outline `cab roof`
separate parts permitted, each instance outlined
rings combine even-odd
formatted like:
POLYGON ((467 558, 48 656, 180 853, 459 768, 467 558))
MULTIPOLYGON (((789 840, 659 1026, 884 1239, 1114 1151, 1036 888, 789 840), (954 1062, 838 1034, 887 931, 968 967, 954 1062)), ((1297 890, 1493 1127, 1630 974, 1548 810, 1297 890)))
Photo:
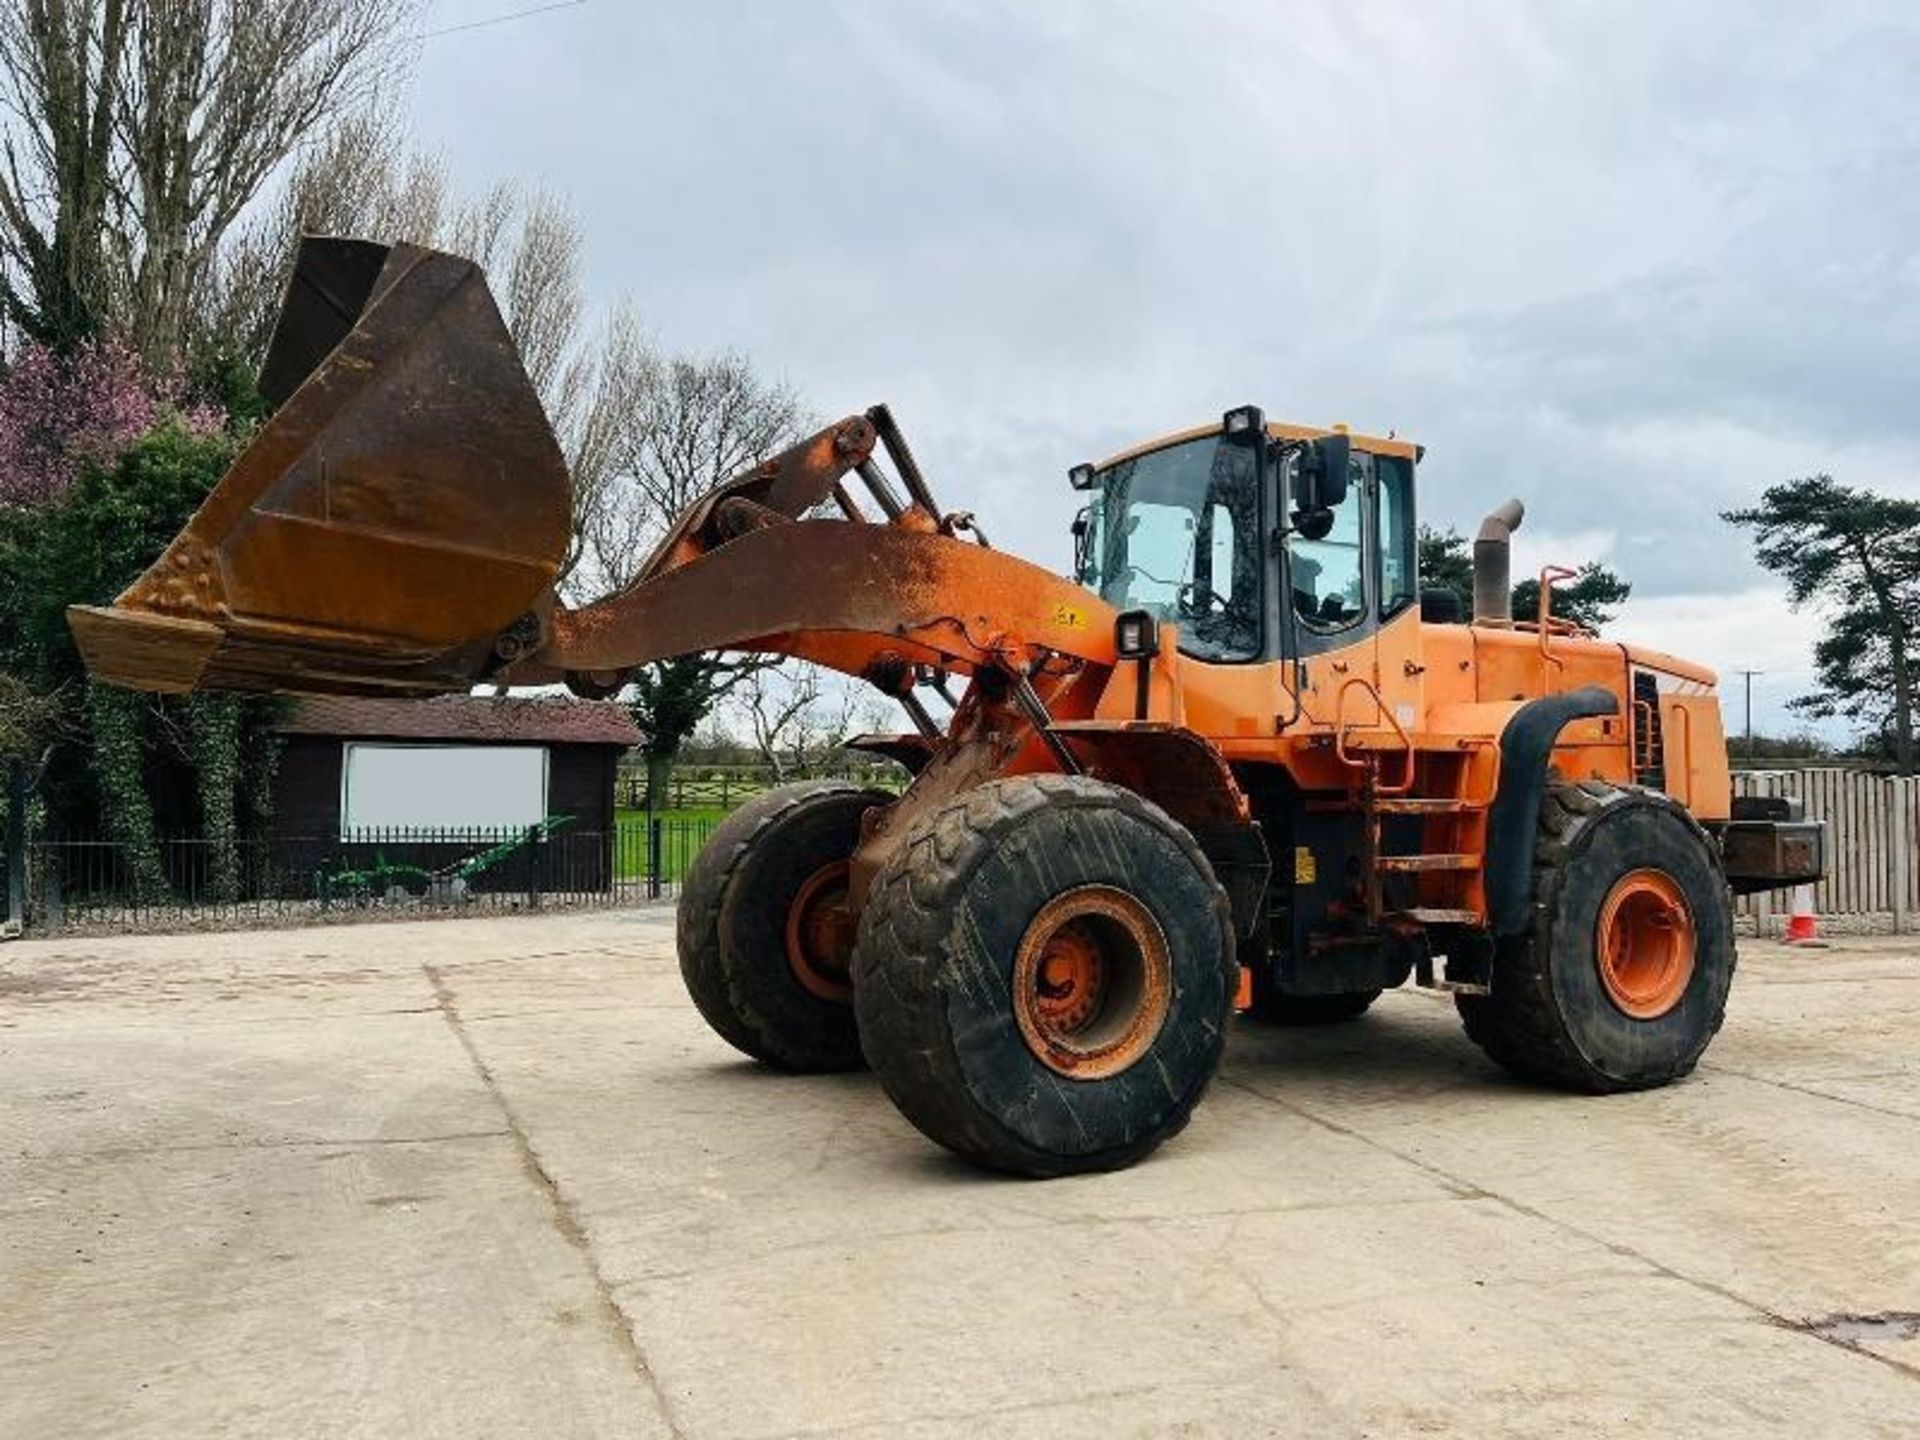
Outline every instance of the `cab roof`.
MULTIPOLYGON (((1419 461, 1424 449, 1409 440, 1372 436, 1348 430, 1343 426, 1315 427, 1268 420, 1266 430, 1271 439, 1312 440, 1345 430, 1354 448, 1373 454, 1394 456, 1419 461)), ((1224 423, 1215 423, 1168 434, 1131 446, 1097 463, 1096 468, 1102 469, 1175 444, 1222 433, 1224 423)))

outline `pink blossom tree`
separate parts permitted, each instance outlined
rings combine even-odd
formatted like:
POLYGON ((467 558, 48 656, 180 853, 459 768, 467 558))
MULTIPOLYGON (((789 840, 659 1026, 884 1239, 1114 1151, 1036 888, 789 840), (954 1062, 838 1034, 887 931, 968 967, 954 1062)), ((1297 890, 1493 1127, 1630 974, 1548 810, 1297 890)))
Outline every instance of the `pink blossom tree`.
POLYGON ((22 348, 0 378, 0 506, 36 506, 58 497, 73 483, 83 463, 107 464, 163 419, 172 417, 193 433, 213 433, 226 422, 220 409, 191 399, 182 373, 153 375, 130 348, 115 341, 85 342, 64 356, 35 343, 22 348))

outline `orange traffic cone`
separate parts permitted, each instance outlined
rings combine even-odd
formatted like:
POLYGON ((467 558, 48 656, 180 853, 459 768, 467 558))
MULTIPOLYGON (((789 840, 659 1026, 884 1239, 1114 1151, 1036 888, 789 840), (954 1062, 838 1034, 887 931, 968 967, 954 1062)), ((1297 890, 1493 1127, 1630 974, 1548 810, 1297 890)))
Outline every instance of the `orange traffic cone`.
POLYGON ((1787 944, 1809 947, 1823 947, 1825 943, 1818 938, 1813 886, 1808 883, 1794 887, 1792 894, 1792 908, 1787 921, 1784 938, 1787 944))

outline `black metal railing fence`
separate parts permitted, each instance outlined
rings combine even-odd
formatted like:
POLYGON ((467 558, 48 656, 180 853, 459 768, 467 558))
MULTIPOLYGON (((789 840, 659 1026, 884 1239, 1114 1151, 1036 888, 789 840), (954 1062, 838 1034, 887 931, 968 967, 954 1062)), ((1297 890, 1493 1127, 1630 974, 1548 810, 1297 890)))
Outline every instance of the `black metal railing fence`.
POLYGON ((341 835, 245 839, 225 847, 201 836, 167 837, 142 853, 108 837, 61 835, 27 838, 20 870, 6 868, 21 883, 25 928, 42 933, 91 926, 148 930, 210 922, 274 924, 368 912, 464 912, 638 904, 673 896, 686 869, 719 821, 706 817, 649 816, 620 820, 607 829, 584 829, 559 817, 537 826, 463 829, 387 827, 354 830, 341 835))

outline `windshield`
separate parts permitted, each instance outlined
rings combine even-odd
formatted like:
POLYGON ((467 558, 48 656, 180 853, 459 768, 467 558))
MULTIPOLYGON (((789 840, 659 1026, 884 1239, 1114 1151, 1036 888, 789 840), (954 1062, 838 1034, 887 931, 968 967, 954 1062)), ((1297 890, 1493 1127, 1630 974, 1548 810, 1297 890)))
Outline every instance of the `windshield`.
POLYGON ((1260 656, 1260 540, 1258 473, 1254 449, 1210 436, 1139 455, 1109 467, 1097 477, 1079 580, 1119 610, 1142 610, 1180 627, 1180 650, 1204 659, 1248 660, 1260 656))

